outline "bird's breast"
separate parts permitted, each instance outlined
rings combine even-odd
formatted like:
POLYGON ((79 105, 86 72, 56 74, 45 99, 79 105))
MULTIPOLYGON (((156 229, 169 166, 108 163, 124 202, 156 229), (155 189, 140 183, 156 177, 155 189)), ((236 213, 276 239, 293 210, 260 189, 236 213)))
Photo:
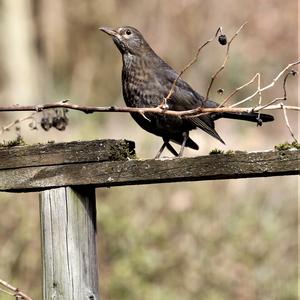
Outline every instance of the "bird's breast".
POLYGON ((154 107, 160 104, 159 95, 157 92, 157 86, 153 70, 145 60, 139 59, 123 59, 122 80, 123 95, 126 105, 132 107, 154 107))

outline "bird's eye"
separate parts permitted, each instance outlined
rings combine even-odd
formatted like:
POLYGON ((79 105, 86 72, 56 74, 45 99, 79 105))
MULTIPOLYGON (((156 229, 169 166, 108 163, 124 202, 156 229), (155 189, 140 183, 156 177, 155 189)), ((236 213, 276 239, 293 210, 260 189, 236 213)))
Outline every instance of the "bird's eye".
POLYGON ((132 31, 131 33, 131 30, 127 29, 125 32, 126 35, 131 35, 132 31))

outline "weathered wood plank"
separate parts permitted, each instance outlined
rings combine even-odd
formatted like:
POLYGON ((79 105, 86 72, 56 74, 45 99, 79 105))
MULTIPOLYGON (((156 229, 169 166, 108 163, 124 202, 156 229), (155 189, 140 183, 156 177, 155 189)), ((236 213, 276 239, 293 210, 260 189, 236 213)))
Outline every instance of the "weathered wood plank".
POLYGON ((141 184, 186 181, 194 181, 224 179, 294 175, 299 174, 300 150, 288 150, 286 151, 276 151, 249 153, 221 154, 212 155, 189 158, 179 158, 164 160, 136 160, 86 163, 76 163, 52 166, 30 167, 16 169, 0 170, 0 191, 31 191, 63 186, 91 185, 97 187, 104 187, 141 184))
POLYGON ((45 166, 85 162, 98 162, 120 160, 124 160, 134 154, 134 142, 123 140, 95 140, 91 141, 85 141, 77 142, 79 141, 64 143, 57 143, 39 144, 27 146, 0 147, 0 170, 25 167, 38 166, 45 166))
POLYGON ((96 239, 96 219, 95 188, 85 188, 75 189, 67 187, 48 190, 40 193, 40 210, 41 224, 42 246, 43 280, 43 300, 57 299, 66 300, 75 300, 79 299, 88 300, 95 300, 99 299, 98 283, 98 269, 96 239))

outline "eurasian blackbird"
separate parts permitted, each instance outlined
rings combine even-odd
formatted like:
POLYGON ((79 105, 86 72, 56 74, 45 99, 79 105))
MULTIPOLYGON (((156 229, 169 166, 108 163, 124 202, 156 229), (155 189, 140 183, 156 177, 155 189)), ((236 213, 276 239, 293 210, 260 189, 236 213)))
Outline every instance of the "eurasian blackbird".
MULTIPOLYGON (((130 26, 126 26, 115 29, 104 27, 98 28, 111 36, 115 44, 121 53, 123 62, 122 75, 122 85, 123 95, 125 102, 128 107, 137 107, 142 108, 159 106, 168 94, 174 81, 178 78, 178 73, 156 54, 137 29, 130 26)), ((200 148, 189 136, 189 131, 198 127, 213 137, 224 143, 224 142, 216 131, 214 125, 214 121, 220 118, 225 118, 243 120, 257 123, 268 122, 274 120, 273 116, 265 114, 259 114, 250 112, 234 113, 224 112, 222 113, 213 113, 191 118, 178 118, 180 117, 161 114, 149 113, 142 114, 138 113, 130 113, 134 120, 145 130, 162 138, 164 143, 155 157, 159 158, 165 147, 176 156, 182 156, 185 147, 189 147, 196 150, 200 148), (181 145, 179 155, 170 143, 171 141, 181 145)), ((190 110, 198 107, 215 108, 219 106, 219 104, 208 99, 207 100, 197 92, 187 83, 179 77, 176 83, 174 91, 171 97, 167 102, 168 108, 175 111, 190 110)))

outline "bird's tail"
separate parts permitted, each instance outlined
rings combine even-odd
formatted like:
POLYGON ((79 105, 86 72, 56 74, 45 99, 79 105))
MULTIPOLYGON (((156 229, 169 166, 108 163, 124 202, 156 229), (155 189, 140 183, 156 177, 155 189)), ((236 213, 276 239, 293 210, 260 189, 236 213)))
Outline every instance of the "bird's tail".
POLYGON ((264 122, 270 122, 274 120, 274 118, 272 115, 266 114, 261 114, 250 112, 224 112, 222 113, 212 114, 211 117, 215 120, 222 118, 234 119, 243 120, 251 122, 255 122, 259 125, 260 125, 264 122))

